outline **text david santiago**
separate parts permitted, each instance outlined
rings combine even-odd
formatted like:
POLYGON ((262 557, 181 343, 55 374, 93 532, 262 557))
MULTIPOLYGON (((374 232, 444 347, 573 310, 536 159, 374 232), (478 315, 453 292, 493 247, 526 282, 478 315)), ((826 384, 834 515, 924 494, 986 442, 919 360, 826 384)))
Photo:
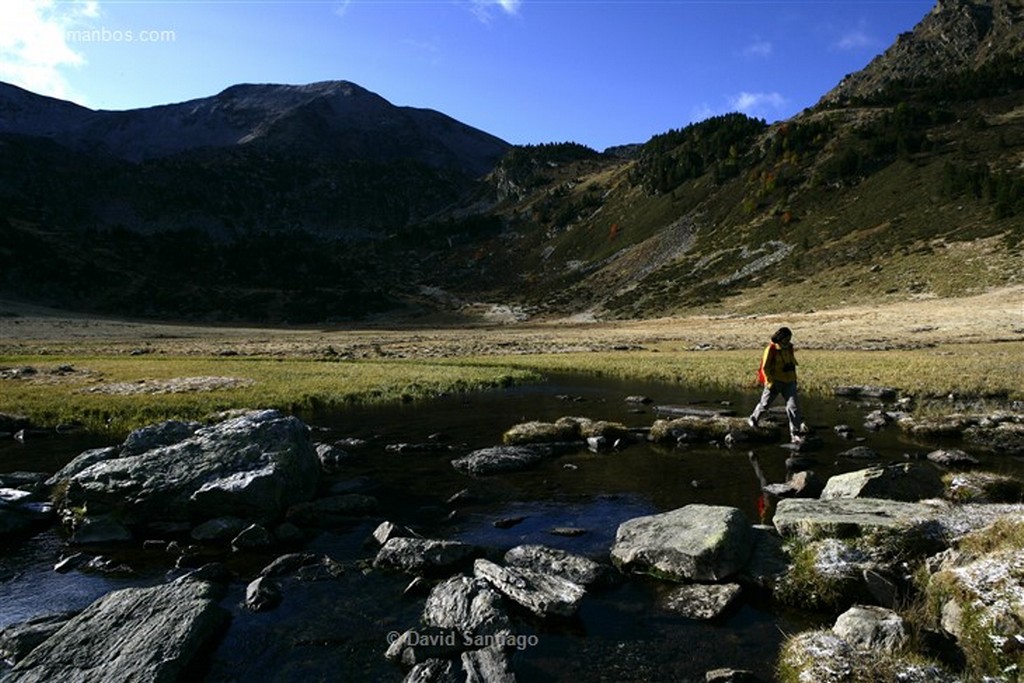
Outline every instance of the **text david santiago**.
POLYGON ((404 634, 397 631, 390 631, 387 636, 387 643, 392 644, 401 639, 406 646, 413 647, 451 647, 482 648, 494 646, 505 648, 514 648, 521 651, 539 644, 539 639, 537 635, 520 635, 509 633, 470 635, 461 635, 453 631, 441 633, 420 633, 416 631, 408 631, 404 634))

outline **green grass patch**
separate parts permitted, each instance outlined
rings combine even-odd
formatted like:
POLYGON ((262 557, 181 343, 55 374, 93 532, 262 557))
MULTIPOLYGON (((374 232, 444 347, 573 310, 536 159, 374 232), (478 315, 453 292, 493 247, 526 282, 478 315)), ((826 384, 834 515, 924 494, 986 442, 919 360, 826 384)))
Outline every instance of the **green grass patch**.
MULTIPOLYGON (((837 385, 879 385, 895 387, 904 395, 923 397, 945 396, 951 393, 972 396, 994 396, 1024 399, 1024 344, 1006 343, 1002 344, 950 345, 935 348, 873 351, 808 349, 797 352, 801 390, 808 395, 832 396, 837 385)), ((667 344, 660 350, 601 352, 482 357, 452 361, 456 365, 476 364, 535 370, 540 372, 581 373, 630 380, 676 383, 701 390, 751 391, 755 389, 754 379, 760 359, 760 349, 696 351, 676 349, 667 344)))
POLYGON ((51 357, 0 357, 0 367, 34 367, 38 372, 29 378, 0 380, 0 412, 25 415, 38 425, 51 426, 63 423, 80 423, 91 429, 124 433, 139 426, 163 419, 199 419, 214 412, 236 408, 276 408, 288 411, 337 407, 365 403, 403 402, 433 397, 441 393, 478 390, 540 379, 530 369, 401 361, 329 361, 308 359, 252 357, 230 358, 172 357, 62 357, 58 363, 51 357), (144 385, 174 378, 229 377, 243 381, 237 386, 207 391, 113 394, 104 392, 110 384, 144 385), (57 373, 59 366, 71 366, 75 372, 57 373))
MULTIPOLYGON (((427 360, 331 360, 287 357, 99 356, 0 356, 0 367, 34 366, 38 373, 26 379, 0 379, 0 412, 26 415, 37 425, 81 423, 92 429, 107 429, 119 433, 162 419, 198 419, 214 412, 235 408, 267 407, 293 411, 426 399, 447 392, 464 392, 539 380, 547 373, 580 373, 626 380, 666 382, 704 391, 756 392, 754 378, 759 360, 759 350, 691 351, 665 344, 656 350, 484 356, 427 360), (116 383, 138 384, 194 377, 228 377, 243 381, 237 386, 205 391, 118 394, 102 393, 104 386, 116 383), (67 364, 75 370, 61 374, 56 371, 67 364)), ((875 351, 839 351, 807 350, 798 352, 802 391, 809 396, 830 397, 836 385, 865 384, 895 386, 905 395, 924 397, 954 394, 1024 398, 1024 345, 1018 344, 956 345, 930 349, 875 351)))

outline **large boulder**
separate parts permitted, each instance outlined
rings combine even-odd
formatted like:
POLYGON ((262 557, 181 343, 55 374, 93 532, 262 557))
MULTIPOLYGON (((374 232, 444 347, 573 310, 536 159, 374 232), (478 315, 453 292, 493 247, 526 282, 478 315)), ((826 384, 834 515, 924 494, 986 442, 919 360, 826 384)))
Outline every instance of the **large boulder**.
POLYGON ((833 476, 827 482, 820 496, 821 499, 847 498, 880 498, 893 500, 915 502, 931 498, 940 497, 944 494, 945 486, 940 475, 932 466, 915 463, 902 463, 883 467, 873 467, 833 476))
POLYGON ((66 485, 61 507, 67 518, 75 518, 75 511, 87 510, 89 515, 113 514, 128 528, 153 524, 196 524, 220 517, 233 516, 256 522, 267 522, 281 517, 289 506, 310 499, 317 489, 321 466, 308 437, 308 428, 296 418, 269 410, 251 412, 190 433, 190 425, 176 424, 164 430, 152 428, 143 437, 129 437, 124 448, 85 452, 50 479, 52 483, 66 485), (137 452, 143 443, 155 444, 150 449, 137 452))
POLYGON ((168 584, 149 588, 128 588, 107 594, 85 609, 35 648, 8 673, 3 680, 12 683, 63 681, 122 681, 157 682, 181 680, 190 665, 217 641, 228 624, 229 612, 217 604, 222 591, 209 583, 185 578, 168 584))
POLYGON ((750 557, 754 539, 751 523, 739 509, 731 507, 694 504, 665 513, 631 519, 619 525, 610 558, 620 570, 647 573, 663 578, 682 581, 721 581, 741 571, 750 557))
POLYGON ((829 500, 817 500, 792 498, 780 500, 774 513, 773 520, 775 527, 783 537, 794 537, 806 540, 830 537, 855 537, 881 530, 899 532, 928 531, 947 511, 946 506, 868 498, 837 498, 829 500))

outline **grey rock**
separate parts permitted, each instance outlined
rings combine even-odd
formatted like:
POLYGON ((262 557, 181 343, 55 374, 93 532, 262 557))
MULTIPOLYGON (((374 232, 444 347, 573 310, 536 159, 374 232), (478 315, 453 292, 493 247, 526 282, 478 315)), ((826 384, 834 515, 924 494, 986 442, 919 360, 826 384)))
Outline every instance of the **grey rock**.
POLYGON ((820 495, 820 499, 849 498, 865 497, 914 502, 931 498, 940 497, 944 494, 945 486, 935 468, 926 464, 912 463, 903 463, 884 467, 874 467, 833 476, 829 479, 820 495))
POLYGON ((263 526, 258 524, 254 524, 249 526, 232 539, 231 544, 232 549, 236 551, 250 550, 271 547, 274 543, 274 539, 271 533, 263 526))
POLYGON ((355 517, 360 517, 374 513, 378 508, 378 502, 376 498, 367 495, 355 493, 335 495, 295 504, 287 510, 287 518, 289 522, 302 526, 306 526, 318 528, 326 528, 344 523, 355 517))
POLYGON ((79 473, 98 463, 119 458, 121 454, 121 447, 112 446, 102 448, 85 450, 46 481, 46 485, 52 486, 70 479, 79 473))
POLYGON ((584 587, 605 585, 613 582, 615 577, 614 569, 608 565, 599 563, 589 558, 573 554, 563 550, 541 545, 521 545, 508 550, 504 556, 504 561, 508 566, 557 576, 584 587))
POLYGON ((564 578, 527 569, 503 567, 483 558, 475 560, 474 573, 476 577, 486 580, 505 596, 541 617, 555 616, 570 617, 577 611, 580 602, 586 593, 583 587, 564 578))
POLYGON ((763 487, 764 492, 780 498, 792 497, 817 498, 821 493, 825 485, 814 472, 807 470, 801 470, 794 473, 784 483, 770 484, 763 487))
POLYGON ((928 504, 865 498, 839 498, 828 500, 816 500, 792 498, 779 500, 772 520, 776 528, 783 537, 793 537, 809 540, 825 537, 857 536, 868 531, 889 530, 921 531, 925 526, 938 521, 945 511, 944 507, 928 504))
POLYGON ((838 617, 832 630, 840 637, 859 648, 870 649, 881 649, 887 651, 895 651, 907 643, 908 639, 902 618, 894 611, 881 607, 873 606, 855 605, 838 617))
POLYGON ((721 581, 741 571, 749 559, 753 542, 751 525, 742 512, 733 507, 700 505, 694 504, 665 513, 628 520, 619 526, 611 553, 612 562, 623 571, 637 571, 675 580, 694 581, 721 581))
POLYGON ((82 456, 90 463, 83 467, 79 457, 53 479, 67 481, 67 496, 61 507, 64 513, 85 507, 91 515, 114 512, 127 527, 157 523, 190 523, 225 516, 234 516, 258 522, 270 521, 282 515, 287 506, 310 499, 316 489, 320 474, 319 462, 309 442, 306 426, 297 419, 274 411, 256 411, 201 429, 182 441, 127 457, 110 457, 109 453, 88 452, 82 456))
POLYGON ((700 620, 710 620, 720 616, 728 610, 739 598, 742 592, 742 587, 737 584, 687 584, 673 590, 664 598, 664 605, 666 609, 691 619, 700 620))
POLYGON ((462 666, 466 676, 466 683, 513 683, 517 680, 512 670, 508 657, 502 648, 496 646, 463 652, 462 657, 462 666))
POLYGON ((415 665, 403 679, 403 683, 459 683, 459 679, 456 674, 456 664, 450 660, 444 659, 430 659, 415 665))
POLYGON ((87 516, 77 525, 70 541, 77 545, 123 543, 133 541, 134 535, 112 515, 87 516))
POLYGON ((844 451, 838 454, 838 457, 852 459, 861 459, 876 460, 880 459, 880 454, 872 448, 865 446, 857 446, 844 451))
POLYGON ((834 394, 839 397, 862 398, 873 398, 883 400, 893 400, 897 398, 899 392, 897 388, 871 385, 847 385, 834 387, 834 394))
POLYGON ((471 640, 479 636, 511 636, 513 632, 509 618, 503 607, 501 595, 487 582, 458 574, 438 584, 430 592, 425 602, 421 621, 428 626, 456 630, 465 639, 471 640))
POLYGON ((190 437, 201 427, 200 423, 171 420, 157 424, 144 427, 134 431, 128 435, 121 448, 121 456, 124 457, 138 454, 161 447, 174 445, 190 437))
POLYGON ((372 534, 373 539, 381 546, 385 545, 391 538, 404 537, 419 537, 419 535, 405 527, 397 525, 389 521, 384 521, 376 528, 372 534))
POLYGON ((729 668, 720 668, 705 672, 705 683, 759 683, 760 679, 756 675, 749 671, 729 668))
POLYGON ((465 648, 461 634, 455 629, 430 626, 422 626, 418 628, 406 630, 390 643, 385 653, 385 657, 406 667, 412 667, 432 660, 449 659, 459 656, 465 648))
POLYGON ((335 473, 341 470, 344 465, 353 459, 352 455, 343 449, 335 445, 319 443, 315 445, 315 451, 320 461, 322 469, 327 473, 335 473))
POLYGON ((61 681, 126 681, 153 682, 179 680, 190 665, 220 637, 228 623, 229 613, 216 603, 224 593, 205 581, 179 580, 169 584, 148 588, 128 588, 108 593, 71 619, 66 625, 35 648, 6 675, 5 682, 18 683, 61 681))
POLYGON ((939 449, 934 451, 929 452, 925 457, 930 461, 945 466, 971 466, 979 464, 979 459, 959 449, 939 449))
POLYGON ((191 539, 201 542, 226 542, 238 535, 248 526, 247 522, 238 517, 228 516, 209 520, 195 527, 190 533, 191 539))
POLYGON ((396 537, 390 539, 378 552, 374 561, 374 566, 380 568, 395 569, 408 572, 416 572, 453 569, 467 561, 479 551, 475 546, 455 541, 405 537, 396 537))
POLYGON ((283 597, 279 583, 268 577, 262 576, 248 583, 246 589, 244 606, 251 611, 258 612, 268 611, 276 608, 281 602, 283 597))
POLYGON ((474 451, 467 455, 451 461, 452 466, 457 470, 469 475, 478 476, 507 472, 524 470, 536 466, 545 456, 545 452, 538 448, 527 446, 498 446, 474 451))
POLYGON ((42 615, 21 623, 11 625, 0 630, 0 659, 15 664, 25 658, 28 653, 62 628, 69 620, 75 616, 75 612, 42 615))

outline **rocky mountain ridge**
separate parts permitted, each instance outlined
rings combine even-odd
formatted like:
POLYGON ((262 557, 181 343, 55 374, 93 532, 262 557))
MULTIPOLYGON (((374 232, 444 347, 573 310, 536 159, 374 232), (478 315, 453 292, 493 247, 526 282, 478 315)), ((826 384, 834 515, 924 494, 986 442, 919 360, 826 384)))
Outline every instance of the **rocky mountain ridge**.
POLYGON ((477 316, 480 310, 505 310, 516 321, 530 316, 649 317, 697 310, 716 313, 787 310, 970 294, 1019 282, 1024 230, 1024 14, 1007 0, 941 0, 920 24, 861 72, 848 77, 813 109, 772 125, 737 113, 714 118, 601 153, 574 142, 514 147, 434 112, 396 107, 346 81, 297 86, 243 85, 191 103, 120 113, 96 112, 0 86, 0 294, 52 305, 154 317, 313 322, 376 315, 477 316))
POLYGON ((1024 51, 1024 6, 1017 0, 938 0, 935 6, 914 29, 900 35, 896 42, 861 71, 847 76, 832 90, 823 97, 820 104, 831 105, 871 98, 881 93, 893 82, 916 82, 967 69, 975 70, 1001 57, 1020 58, 1024 51))
POLYGON ((0 133, 46 137, 73 150, 104 153, 133 163, 203 149, 224 149, 249 145, 297 156, 385 161, 413 159, 435 168, 453 168, 477 176, 489 170, 509 147, 508 143, 432 110, 397 106, 362 87, 344 80, 298 85, 245 84, 232 86, 214 96, 180 103, 125 111, 97 111, 33 94, 11 85, 0 84, 0 133))

